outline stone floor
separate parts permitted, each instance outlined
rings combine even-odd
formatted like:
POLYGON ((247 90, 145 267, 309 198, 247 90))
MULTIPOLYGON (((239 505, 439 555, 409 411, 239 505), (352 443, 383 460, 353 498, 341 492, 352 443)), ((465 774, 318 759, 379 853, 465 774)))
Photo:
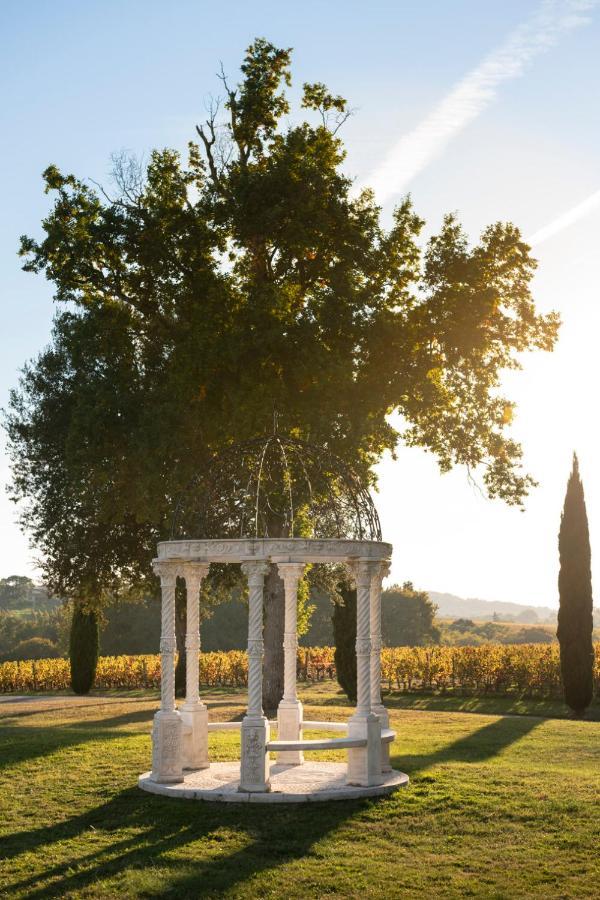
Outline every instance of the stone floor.
POLYGON ((156 784, 150 780, 150 773, 141 774, 138 784, 141 788, 152 793, 184 799, 215 801, 272 803, 277 802, 300 802, 351 799, 380 796, 390 793, 408 784, 408 776, 396 770, 385 774, 383 784, 371 787, 350 786, 345 783, 346 763, 307 762, 300 766, 271 765, 271 791, 266 793, 239 792, 239 762, 228 762, 212 763, 208 769, 186 773, 184 782, 179 784, 156 784))

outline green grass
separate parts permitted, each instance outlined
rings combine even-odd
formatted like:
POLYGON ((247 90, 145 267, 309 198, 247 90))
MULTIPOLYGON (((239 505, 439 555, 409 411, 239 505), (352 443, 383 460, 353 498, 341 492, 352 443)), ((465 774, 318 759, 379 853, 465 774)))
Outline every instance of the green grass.
MULTIPOLYGON (((153 697, 120 695, 61 706, 61 699, 43 705, 34 701, 0 704, 0 894, 7 897, 275 897, 280 898, 365 897, 600 897, 600 855, 598 850, 600 779, 600 722, 548 718, 541 715, 503 715, 420 708, 400 708, 407 696, 389 698, 398 739, 393 746, 393 763, 412 777, 410 787, 382 800, 268 807, 176 801, 145 794, 136 787, 137 774, 149 768, 150 749, 149 728, 156 701, 153 697)), ((329 684, 303 691, 307 717, 346 718, 349 708, 329 684)), ((230 718, 243 712, 243 696, 222 690, 207 696, 212 718, 230 718)), ((214 759, 234 758, 238 752, 235 734, 210 736, 214 759)))

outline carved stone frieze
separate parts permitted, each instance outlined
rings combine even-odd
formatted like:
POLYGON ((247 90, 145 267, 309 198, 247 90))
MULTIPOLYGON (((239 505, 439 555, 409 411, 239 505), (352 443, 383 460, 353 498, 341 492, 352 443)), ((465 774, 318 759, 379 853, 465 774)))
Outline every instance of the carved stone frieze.
POLYGON ((237 539, 166 541, 158 545, 158 562, 196 561, 201 562, 241 562, 253 559, 274 562, 344 562, 350 560, 388 560, 393 550, 391 545, 383 542, 340 539, 313 539, 295 538, 283 539, 256 539, 237 539))

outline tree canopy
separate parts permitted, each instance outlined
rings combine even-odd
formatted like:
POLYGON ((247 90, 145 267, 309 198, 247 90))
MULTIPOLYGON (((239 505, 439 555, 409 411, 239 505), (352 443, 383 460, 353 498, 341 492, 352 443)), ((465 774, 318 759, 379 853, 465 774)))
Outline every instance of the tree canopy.
POLYGON ((216 448, 251 437, 268 427, 275 407, 290 433, 328 446, 373 484, 372 464, 401 441, 432 451, 445 471, 458 464, 480 473, 489 495, 520 505, 533 481, 520 467, 521 449, 509 433, 513 404, 498 391, 503 370, 519 367, 522 350, 552 350, 559 324, 556 314, 538 315, 529 287, 536 263, 514 224, 491 224, 472 247, 454 215, 445 217, 440 232, 421 247, 422 222, 408 197, 397 205, 390 228, 384 228, 376 199, 368 189, 355 196, 351 179, 344 171, 344 149, 339 129, 348 113, 347 102, 320 83, 304 84, 300 111, 292 111, 285 90, 290 84, 291 52, 258 38, 247 50, 236 87, 222 74, 223 100, 213 104, 184 161, 174 149, 154 150, 145 167, 123 157, 116 158, 112 193, 49 165, 43 179, 53 202, 40 239, 21 238, 25 270, 43 273, 53 283, 58 307, 50 346, 25 368, 6 417, 13 462, 13 497, 28 501, 22 520, 44 557, 45 576, 54 591, 96 600, 104 594, 136 592, 147 578, 156 540, 166 535, 176 495, 216 448), (388 419, 397 410, 405 424, 399 433, 388 419))

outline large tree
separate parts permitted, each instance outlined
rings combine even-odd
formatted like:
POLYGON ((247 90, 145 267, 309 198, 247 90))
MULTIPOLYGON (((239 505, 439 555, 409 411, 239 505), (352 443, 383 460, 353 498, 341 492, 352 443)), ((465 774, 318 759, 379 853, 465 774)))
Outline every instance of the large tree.
POLYGON ((560 646, 561 671, 566 703, 576 715, 582 715, 591 701, 593 693, 594 650, 592 637, 593 627, 593 606, 591 572, 591 554, 587 515, 583 487, 580 476, 577 457, 574 453, 572 470, 568 482, 559 531, 559 606, 557 635, 560 646))
POLYGON ((430 599, 427 592, 416 590, 411 582, 405 582, 402 586, 394 585, 382 593, 382 638, 385 646, 420 646, 440 643, 440 631, 435 622, 437 607, 430 599))
MULTIPOLYGON (((29 501, 22 522, 43 554, 46 580, 63 595, 91 598, 138 591, 147 576, 156 538, 166 536, 175 496, 216 448, 264 431, 275 407, 283 413, 282 426, 299 436, 328 446, 373 485, 373 464, 401 441, 431 450, 445 471, 458 464, 479 472, 489 494, 519 505, 533 482, 520 468, 521 449, 507 431, 514 406, 498 392, 502 370, 518 367, 522 350, 553 348, 558 326, 557 315, 538 315, 529 289, 535 263, 516 226, 498 223, 488 227, 473 248, 452 215, 421 251, 419 236, 423 224, 407 197, 396 207, 390 228, 383 228, 375 196, 367 189, 356 196, 343 169, 344 149, 338 130, 347 115, 346 102, 318 83, 304 85, 301 102, 305 117, 292 112, 284 88, 290 84, 290 53, 259 38, 248 49, 237 88, 222 75, 223 103, 215 103, 184 163, 174 150, 154 151, 145 169, 121 158, 116 161, 113 193, 94 188, 51 165, 44 174, 46 189, 55 198, 41 240, 21 239, 26 271, 43 272, 54 283, 58 308, 51 347, 26 369, 7 416, 14 466, 13 496, 29 501), (389 422, 390 411, 403 415, 400 433, 389 422)), ((281 672, 282 588, 274 573, 268 582, 265 631, 270 675, 281 672)), ((281 677, 270 677, 267 705, 274 705, 281 688, 281 677)))

